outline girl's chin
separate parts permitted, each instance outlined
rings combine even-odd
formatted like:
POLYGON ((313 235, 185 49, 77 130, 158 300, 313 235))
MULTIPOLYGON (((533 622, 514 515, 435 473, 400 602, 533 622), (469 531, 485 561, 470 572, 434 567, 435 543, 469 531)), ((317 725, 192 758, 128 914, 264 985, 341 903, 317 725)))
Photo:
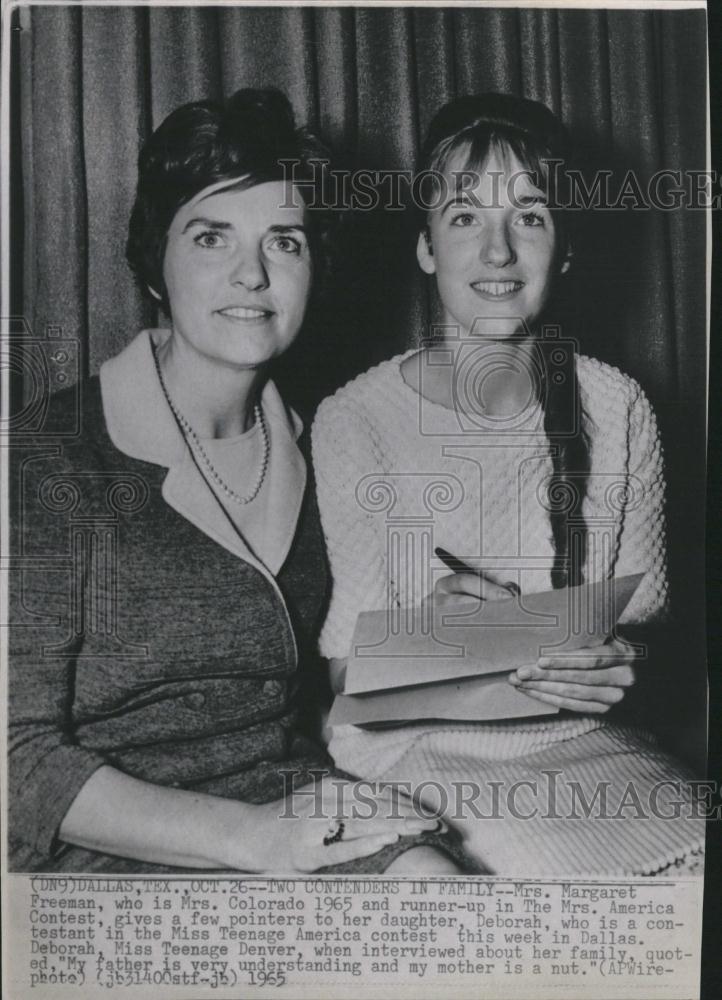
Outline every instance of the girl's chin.
POLYGON ((528 326, 516 318, 507 320, 496 318, 492 320, 477 319, 472 326, 467 336, 471 339, 483 339, 496 340, 522 336, 530 332, 528 326))

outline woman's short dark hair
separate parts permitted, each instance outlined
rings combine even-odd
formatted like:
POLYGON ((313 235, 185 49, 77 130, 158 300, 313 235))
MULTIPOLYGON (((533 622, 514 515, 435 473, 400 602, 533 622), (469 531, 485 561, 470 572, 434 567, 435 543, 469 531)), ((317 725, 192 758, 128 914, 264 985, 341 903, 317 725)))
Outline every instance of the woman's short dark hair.
POLYGON ((308 212, 309 243, 316 270, 316 284, 328 267, 333 216, 323 208, 323 183, 329 168, 329 153, 309 129, 296 127, 292 108, 286 96, 276 89, 241 89, 224 102, 206 101, 188 103, 174 110, 153 133, 140 152, 137 193, 129 224, 126 257, 144 294, 151 289, 159 295, 165 312, 170 312, 163 276, 163 266, 168 230, 178 209, 207 187, 223 180, 242 179, 244 189, 270 181, 290 179, 302 185, 308 212))

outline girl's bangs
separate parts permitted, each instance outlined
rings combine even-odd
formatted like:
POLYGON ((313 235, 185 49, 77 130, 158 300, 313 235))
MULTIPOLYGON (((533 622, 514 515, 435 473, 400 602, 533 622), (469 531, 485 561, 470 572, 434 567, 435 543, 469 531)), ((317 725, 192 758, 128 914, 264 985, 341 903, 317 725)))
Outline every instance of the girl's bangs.
POLYGON ((516 160, 523 171, 529 173, 533 182, 547 197, 551 198, 550 184, 552 175, 549 165, 551 153, 520 133, 476 126, 465 135, 461 134, 453 137, 445 148, 438 150, 432 169, 444 174, 448 170, 482 174, 493 151, 498 153, 505 167, 510 164, 512 157, 516 160))

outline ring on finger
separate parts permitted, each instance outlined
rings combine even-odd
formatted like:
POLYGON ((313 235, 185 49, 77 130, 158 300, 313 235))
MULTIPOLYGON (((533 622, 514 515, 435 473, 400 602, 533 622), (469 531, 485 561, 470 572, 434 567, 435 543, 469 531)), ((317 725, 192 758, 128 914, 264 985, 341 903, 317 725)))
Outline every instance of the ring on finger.
POLYGON ((328 833, 323 838, 323 845, 326 846, 342 841, 345 830, 345 824, 343 820, 337 819, 329 826, 328 833))

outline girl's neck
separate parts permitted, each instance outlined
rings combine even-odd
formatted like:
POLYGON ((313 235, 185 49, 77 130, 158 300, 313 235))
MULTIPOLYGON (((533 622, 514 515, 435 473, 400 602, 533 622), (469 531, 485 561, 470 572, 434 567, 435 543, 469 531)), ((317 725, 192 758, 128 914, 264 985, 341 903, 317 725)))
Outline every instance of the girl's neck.
POLYGON ((200 438, 225 438, 238 436, 251 428, 254 422, 253 411, 266 376, 261 369, 240 369, 206 357, 185 346, 181 340, 172 335, 156 350, 166 389, 176 407, 190 424, 200 438))
POLYGON ((449 409, 492 418, 516 415, 537 400, 533 340, 526 338, 522 340, 485 342, 467 339, 447 342, 443 341, 426 346, 403 361, 401 367, 403 380, 426 399, 449 409))

